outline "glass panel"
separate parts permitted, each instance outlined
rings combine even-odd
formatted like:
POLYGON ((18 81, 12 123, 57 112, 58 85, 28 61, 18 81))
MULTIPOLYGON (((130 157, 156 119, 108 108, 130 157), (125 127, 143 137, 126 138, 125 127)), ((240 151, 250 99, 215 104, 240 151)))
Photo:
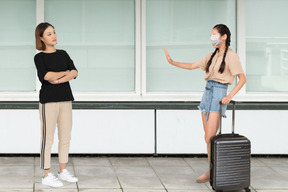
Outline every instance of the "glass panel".
MULTIPOLYGON (((191 63, 199 60, 214 50, 210 42, 210 33, 213 27, 217 24, 222 23, 227 25, 232 33, 231 40, 231 48, 236 52, 236 4, 235 0, 151 0, 147 0, 147 13, 146 17, 147 21, 147 45, 146 49, 147 53, 147 91, 154 92, 180 92, 203 91, 205 84, 204 78, 205 72, 200 69, 193 71, 186 70, 174 67, 167 62, 164 52, 163 47, 166 46, 173 60, 178 61, 191 63)), ((230 90, 234 87, 231 85, 230 90)))
POLYGON ((1 28, 0 33, 0 91, 7 91, 11 92, 18 91, 36 91, 36 70, 33 59, 36 52, 35 49, 35 42, 36 12, 36 5, 35 0, 0 0, 0 24, 1 28))
POLYGON ((50 0, 45 2, 45 21, 49 22, 55 27, 58 37, 58 42, 57 49, 62 49, 66 50, 72 59, 79 72, 77 80, 70 82, 74 91, 89 92, 121 92, 134 91, 135 77, 135 58, 134 11, 134 0, 50 0))
POLYGON ((288 16, 287 8, 288 4, 288 1, 284 0, 277 0, 273 1, 269 0, 250 0, 246 2, 246 40, 247 44, 246 47, 247 63, 246 67, 247 71, 247 91, 252 92, 287 92, 288 88, 287 84, 288 80, 288 28, 283 22, 288 16))

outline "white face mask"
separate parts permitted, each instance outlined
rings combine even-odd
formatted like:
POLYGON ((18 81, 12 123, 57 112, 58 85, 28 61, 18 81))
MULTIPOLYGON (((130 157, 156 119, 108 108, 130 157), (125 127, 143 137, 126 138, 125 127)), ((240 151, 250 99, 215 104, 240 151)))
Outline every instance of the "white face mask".
POLYGON ((217 46, 221 45, 221 43, 223 42, 219 41, 219 35, 211 35, 210 38, 211 42, 213 46, 217 46))

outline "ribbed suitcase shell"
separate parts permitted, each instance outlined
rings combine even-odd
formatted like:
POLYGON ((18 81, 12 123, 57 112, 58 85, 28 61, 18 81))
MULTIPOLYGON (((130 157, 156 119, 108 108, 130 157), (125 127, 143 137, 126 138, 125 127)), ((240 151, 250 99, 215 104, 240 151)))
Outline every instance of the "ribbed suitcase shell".
MULTIPOLYGON (((222 124, 222 116, 220 119, 219 134, 215 136, 210 139, 210 184, 214 190, 218 191, 222 191, 239 190, 245 189, 246 192, 250 192, 249 185, 250 187, 250 180, 251 158, 251 143, 249 139, 243 136, 238 134, 234 134, 235 110, 235 101, 231 101, 233 104, 232 127, 232 134, 221 134, 222 124)), ((222 103, 220 100, 220 109, 219 114, 222 114, 221 110, 222 108, 222 103)))
POLYGON ((217 191, 233 190, 237 190, 246 189, 246 191, 251 191, 249 190, 250 182, 250 160, 251 146, 250 142, 246 137, 236 134, 223 134, 215 136, 211 139, 210 146, 210 183, 213 189, 217 191))

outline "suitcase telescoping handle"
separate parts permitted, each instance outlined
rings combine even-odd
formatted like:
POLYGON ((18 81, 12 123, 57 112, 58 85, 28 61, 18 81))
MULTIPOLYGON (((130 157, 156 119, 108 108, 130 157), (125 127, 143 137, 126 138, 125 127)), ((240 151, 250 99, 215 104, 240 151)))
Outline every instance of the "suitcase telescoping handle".
MULTIPOLYGON (((233 103, 232 118, 232 134, 234 134, 235 118, 235 105, 237 103, 233 100, 231 100, 230 103, 233 103)), ((222 130, 222 101, 218 102, 220 103, 220 107, 219 112, 220 116, 219 125, 219 134, 221 134, 222 130)))

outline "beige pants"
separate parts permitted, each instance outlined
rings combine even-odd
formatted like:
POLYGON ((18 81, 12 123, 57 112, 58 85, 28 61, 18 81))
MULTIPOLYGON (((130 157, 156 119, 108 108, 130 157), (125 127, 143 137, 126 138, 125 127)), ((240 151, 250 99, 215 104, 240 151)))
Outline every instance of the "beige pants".
POLYGON ((51 148, 54 141, 54 135, 57 124, 58 130, 58 136, 59 142, 58 147, 59 163, 68 163, 68 157, 70 141, 71 137, 72 121, 72 101, 66 102, 54 102, 42 104, 40 102, 39 107, 41 126, 41 144, 40 149, 41 147, 40 158, 40 167, 43 169, 50 169, 51 155, 51 148))

